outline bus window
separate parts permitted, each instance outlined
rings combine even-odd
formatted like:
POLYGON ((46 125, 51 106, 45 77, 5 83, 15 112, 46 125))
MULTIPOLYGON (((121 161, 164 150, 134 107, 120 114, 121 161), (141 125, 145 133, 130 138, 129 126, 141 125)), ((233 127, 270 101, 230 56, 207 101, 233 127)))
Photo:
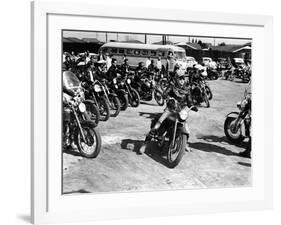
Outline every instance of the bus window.
POLYGON ((133 50, 131 49, 127 49, 126 51, 128 55, 132 55, 133 54, 133 50))
POLYGON ((165 52, 159 51, 158 54, 158 56, 163 57, 165 56, 165 52))
POLYGON ((135 50, 134 53, 136 55, 140 55, 140 50, 135 50))
POLYGON ((123 49, 119 49, 118 53, 119 51, 119 54, 124 54, 125 52, 125 50, 123 49))
POLYGON ((142 50, 142 55, 148 55, 148 51, 146 50, 142 50))
POLYGON ((100 51, 102 51, 102 54, 104 54, 108 52, 108 48, 104 48, 100 51))
POLYGON ((117 48, 111 48, 111 53, 116 54, 117 52, 117 48))
POLYGON ((155 51, 151 51, 151 56, 156 56, 157 54, 157 52, 155 51))

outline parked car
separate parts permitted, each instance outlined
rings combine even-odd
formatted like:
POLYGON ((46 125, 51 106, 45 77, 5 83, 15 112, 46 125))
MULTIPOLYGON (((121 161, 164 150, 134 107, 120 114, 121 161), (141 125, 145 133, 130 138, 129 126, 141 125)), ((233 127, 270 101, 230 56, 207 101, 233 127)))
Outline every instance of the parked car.
POLYGON ((213 58, 207 57, 202 57, 202 64, 207 67, 210 67, 212 69, 216 69, 217 67, 216 61, 215 63, 212 59, 213 58))

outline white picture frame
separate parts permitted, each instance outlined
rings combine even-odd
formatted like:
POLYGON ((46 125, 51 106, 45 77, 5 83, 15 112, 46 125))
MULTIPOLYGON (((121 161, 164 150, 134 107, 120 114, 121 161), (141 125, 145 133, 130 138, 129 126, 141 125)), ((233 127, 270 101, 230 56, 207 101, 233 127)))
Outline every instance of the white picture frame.
MULTIPOLYGON (((162 216, 183 215, 191 213, 221 212, 232 211, 266 209, 272 208, 273 200, 273 80, 272 58, 273 54, 272 37, 272 17, 268 16, 197 12, 192 12, 181 10, 170 10, 146 8, 114 7, 103 5, 77 3, 32 1, 32 100, 32 151, 32 197, 31 202, 32 222, 36 224, 129 218, 162 216), (61 65, 60 56, 55 63, 53 56, 59 56, 61 48, 61 42, 57 43, 58 33, 62 28, 79 27, 79 23, 83 23, 87 30, 93 29, 94 20, 99 22, 100 26, 112 27, 111 30, 120 29, 113 21, 127 21, 129 27, 133 27, 134 23, 147 25, 146 30, 153 33, 150 23, 158 23, 160 30, 163 24, 175 24, 172 29, 176 30, 185 25, 190 27, 190 32, 197 30, 198 35, 204 35, 210 29, 214 29, 219 26, 226 27, 219 32, 227 31, 226 36, 239 36, 235 29, 240 29, 242 35, 252 30, 253 44, 253 73, 257 77, 253 84, 253 112, 257 112, 254 117, 255 125, 254 134, 257 141, 253 141, 254 167, 253 186, 249 188, 186 190, 155 192, 80 195, 68 197, 60 196, 60 177, 55 176, 60 173, 60 159, 56 159, 58 139, 53 139, 53 130, 56 123, 52 120, 55 116, 55 109, 60 107, 58 102, 54 103, 53 99, 59 98, 56 94, 60 93, 60 84, 55 83, 57 75, 61 65), (205 29, 199 30, 200 25, 205 29), (233 28, 229 31, 229 26, 233 28), (197 28, 193 28, 195 24, 197 28)), ((172 30, 167 33, 176 32, 172 30)))

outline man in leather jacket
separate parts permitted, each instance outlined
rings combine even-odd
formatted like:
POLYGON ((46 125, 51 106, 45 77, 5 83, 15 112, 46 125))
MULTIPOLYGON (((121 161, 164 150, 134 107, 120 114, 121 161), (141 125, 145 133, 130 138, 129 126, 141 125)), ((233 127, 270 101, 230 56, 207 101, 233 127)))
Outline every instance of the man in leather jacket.
POLYGON ((117 59, 113 58, 112 57, 111 67, 110 67, 105 75, 105 78, 109 81, 111 81, 118 76, 119 71, 120 72, 117 67, 117 59))
POLYGON ((126 59, 128 58, 124 59, 124 63, 122 64, 120 69, 121 71, 121 75, 123 76, 129 72, 129 68, 128 59, 126 59))
MULTIPOLYGON (((169 87, 167 88, 163 94, 163 97, 166 98, 170 97, 175 99, 182 105, 186 105, 189 107, 193 106, 193 102, 192 101, 190 92, 189 87, 186 86, 185 78, 185 74, 177 74, 175 78, 175 83, 171 83, 169 87)), ((167 107, 164 112, 151 130, 149 134, 155 134, 161 125, 164 120, 171 114, 171 112, 168 107, 167 107)), ((194 108, 194 111, 197 111, 197 108, 194 108)))

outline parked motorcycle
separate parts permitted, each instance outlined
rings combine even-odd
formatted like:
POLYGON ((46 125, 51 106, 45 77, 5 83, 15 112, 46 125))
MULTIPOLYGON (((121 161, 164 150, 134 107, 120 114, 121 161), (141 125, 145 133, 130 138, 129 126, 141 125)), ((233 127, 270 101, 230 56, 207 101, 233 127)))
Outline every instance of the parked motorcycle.
POLYGON ((117 83, 118 89, 123 90, 127 93, 128 97, 129 104, 133 107, 138 107, 140 103, 140 98, 139 94, 131 85, 133 79, 133 75, 131 74, 126 74, 124 78, 121 78, 121 75, 118 79, 117 77, 117 83))
POLYGON ((120 108, 123 112, 124 111, 128 108, 129 103, 128 94, 123 88, 124 84, 119 85, 118 79, 116 78, 114 78, 112 82, 108 83, 109 87, 112 91, 114 94, 115 92, 119 100, 120 104, 120 108))
POLYGON ((102 85, 102 89, 104 93, 106 100, 108 103, 110 110, 110 115, 113 117, 115 117, 119 115, 121 108, 121 104, 117 95, 114 91, 109 88, 105 79, 104 78, 101 82, 102 85))
POLYGON ((197 82, 193 82, 191 85, 191 96, 194 103, 195 104, 199 104, 204 102, 205 103, 207 108, 211 107, 210 106, 210 102, 208 101, 212 99, 212 93, 209 87, 206 82, 206 81, 202 80, 204 81, 197 82))
POLYGON ((132 87, 137 90, 140 96, 140 99, 146 101, 151 101, 153 96, 158 105, 163 106, 164 104, 163 92, 160 89, 159 85, 156 84, 155 77, 155 73, 149 73, 141 76, 144 77, 140 79, 140 81, 132 83, 132 87))
POLYGON ((86 110, 91 120, 93 120, 97 126, 100 120, 100 115, 98 107, 95 104, 95 102, 89 99, 85 99, 85 90, 82 86, 82 84, 78 78, 75 74, 69 71, 64 71, 63 74, 63 83, 65 83, 67 85, 76 84, 75 93, 81 100, 86 106, 86 110))
MULTIPOLYGON (((187 121, 189 114, 190 110, 197 111, 197 108, 193 106, 190 108, 184 105, 179 104, 174 98, 169 98, 167 102, 167 107, 164 113, 168 110, 171 114, 163 121, 156 133, 156 134, 152 135, 150 134, 146 136, 144 145, 140 148, 139 153, 143 153, 147 150, 148 145, 151 141, 155 141, 160 148, 162 152, 166 153, 167 159, 167 165, 169 168, 173 168, 177 166, 180 162, 184 154, 187 143, 189 136, 187 121)), ((159 119, 159 117, 152 120, 151 129, 159 119)))
POLYGON ((219 76, 219 72, 215 69, 209 68, 208 66, 207 71, 207 75, 208 79, 213 80, 217 80, 219 76))
POLYGON ((86 99, 92 100, 94 103, 98 108, 100 115, 100 120, 102 121, 106 121, 109 119, 110 115, 110 109, 105 93, 101 84, 98 80, 92 80, 89 82, 83 82, 83 86, 85 89, 85 95, 86 99))
POLYGON ((65 92, 63 96, 63 142, 64 148, 67 148, 73 144, 75 144, 82 155, 89 158, 95 158, 99 153, 101 149, 101 138, 100 134, 96 128, 97 124, 92 120, 87 112, 86 106, 84 103, 84 98, 80 95, 80 91, 81 87, 78 79, 76 76, 76 80, 73 76, 67 76, 67 74, 64 74, 63 81, 65 92))
POLYGON ((232 142, 236 144, 238 144, 242 142, 246 137, 250 137, 251 117, 251 100, 245 96, 245 98, 241 101, 237 103, 237 106, 239 110, 239 112, 232 112, 228 114, 225 120, 224 127, 224 131, 227 138, 232 142))

